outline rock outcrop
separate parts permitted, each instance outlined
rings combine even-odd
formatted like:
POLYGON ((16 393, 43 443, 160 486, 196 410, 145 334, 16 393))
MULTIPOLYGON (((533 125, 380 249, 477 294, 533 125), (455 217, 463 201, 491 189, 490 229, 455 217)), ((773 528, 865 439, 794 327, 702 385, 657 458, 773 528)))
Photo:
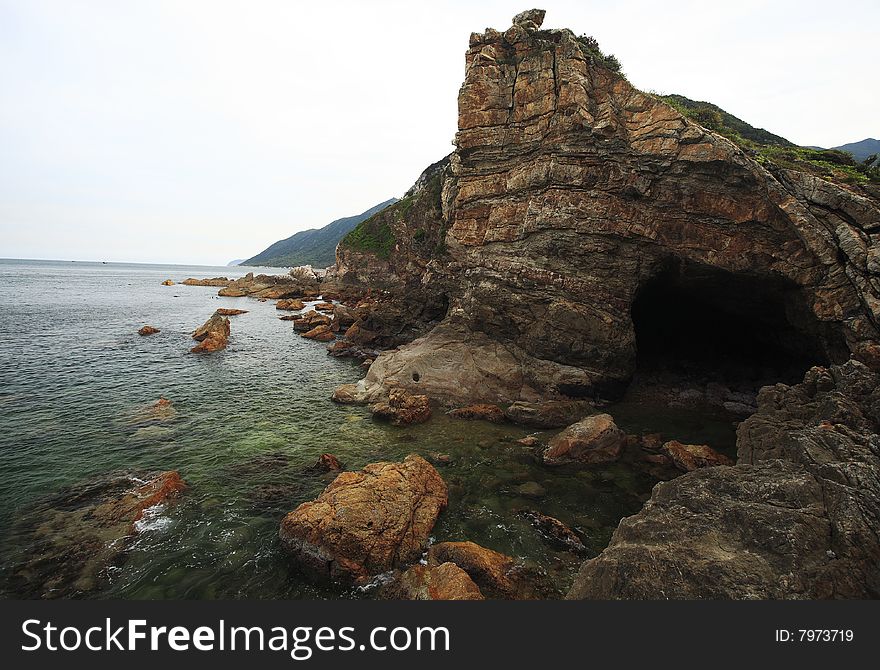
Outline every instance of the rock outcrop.
POLYGON ((483 420, 495 423, 503 423, 505 419, 504 411, 497 405, 484 403, 471 405, 454 409, 446 413, 451 417, 456 418, 470 420, 483 420))
POLYGON ((231 282, 231 280, 226 277, 218 277, 214 278, 206 278, 204 279, 188 278, 181 283, 188 286, 227 287, 231 282))
POLYGON ((217 314, 221 316, 235 316, 247 313, 248 310, 237 309, 231 308, 218 308, 216 311, 217 314))
POLYGON ((251 272, 245 276, 230 282, 218 292, 218 296, 233 297, 239 297, 248 296, 260 299, 310 298, 318 295, 317 278, 310 280, 297 277, 278 275, 255 275, 251 272))
POLYGON ((368 388, 392 382, 445 403, 534 401, 556 397, 612 397, 620 394, 636 370, 638 337, 645 336, 640 350, 648 351, 658 313, 638 300, 654 292, 687 315, 709 307, 717 319, 678 326, 676 335, 712 352, 705 340, 727 335, 735 347, 740 331, 771 360, 789 360, 801 371, 818 362, 841 362, 852 356, 879 368, 880 277, 875 260, 880 239, 880 205, 868 190, 761 164, 729 140, 693 122, 656 97, 636 89, 595 52, 594 44, 570 31, 540 29, 542 11, 519 14, 509 30, 472 34, 460 93, 456 150, 432 185, 441 208, 426 208, 413 219, 417 197, 384 210, 359 240, 376 240, 365 233, 390 233, 388 253, 342 241, 337 258, 339 279, 446 296, 450 305, 441 324, 413 342, 378 357, 365 378, 368 388), (420 252, 416 240, 442 234, 442 253, 420 252), (712 331, 705 323, 729 324, 712 331))
POLYGON ((226 348, 231 329, 229 319, 215 312, 205 323, 193 332, 192 338, 200 343, 191 349, 191 353, 209 353, 218 351, 226 348))
POLYGON ((598 557, 583 563, 568 598, 632 598, 636 599, 697 598, 776 599, 807 598, 879 598, 880 590, 880 376, 855 360, 830 368, 811 368, 800 385, 764 387, 759 395, 759 411, 740 425, 737 439, 738 465, 702 468, 657 486, 641 512, 622 521, 609 545, 598 557))
POLYGON ((410 455, 401 463, 381 462, 368 465, 361 472, 343 472, 314 501, 305 503, 285 516, 281 524, 280 537, 282 546, 305 573, 318 580, 361 581, 373 576, 417 561, 424 550, 437 517, 447 504, 447 486, 432 465, 417 455, 410 455))

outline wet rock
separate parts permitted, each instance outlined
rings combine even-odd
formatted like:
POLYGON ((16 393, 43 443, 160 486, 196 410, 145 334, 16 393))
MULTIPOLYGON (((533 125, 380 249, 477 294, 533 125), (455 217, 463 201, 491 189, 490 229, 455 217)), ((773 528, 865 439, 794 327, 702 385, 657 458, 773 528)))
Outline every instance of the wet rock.
POLYGON ((305 338, 323 342, 329 341, 336 338, 329 325, 319 325, 300 335, 305 338))
POLYGON ((335 388, 331 398, 335 402, 341 404, 366 404, 367 402, 363 389, 359 388, 358 384, 342 384, 335 388))
POLYGON ((613 462, 620 457, 626 442, 626 434, 616 426, 612 417, 606 413, 588 417, 570 426, 551 439, 543 454, 543 463, 552 465, 576 462, 590 464, 613 462))
POLYGON ((231 308, 218 308, 215 312, 221 316, 232 316, 244 314, 248 312, 248 310, 235 309, 231 308))
POLYGON ((301 299, 295 298, 287 299, 278 300, 275 306, 276 310, 297 311, 302 310, 306 307, 304 303, 301 299))
POLYGON ((226 348, 230 332, 230 324, 229 319, 215 312, 205 323, 193 332, 192 338, 200 343, 197 346, 191 349, 191 353, 208 353, 218 351, 226 348))
POLYGON ((454 418, 473 420, 483 420, 495 423, 503 423, 505 419, 504 411, 498 406, 493 404, 474 404, 452 410, 446 413, 454 418))
POLYGON ((10 568, 7 586, 10 596, 29 598, 65 598, 86 596, 107 584, 110 578, 107 569, 122 562, 133 538, 146 529, 147 514, 178 497, 187 487, 176 471, 113 474, 68 487, 37 505, 16 522, 13 535, 17 540, 26 542, 23 559, 10 568))
POLYGON ((431 416, 431 410, 428 397, 423 395, 412 395, 403 389, 393 387, 389 392, 387 401, 370 405, 369 409, 375 418, 387 421, 396 426, 405 426, 418 423, 423 423, 429 420, 431 416))
POLYGON ((723 465, 733 465, 733 461, 726 456, 716 451, 707 445, 697 445, 685 444, 674 440, 663 443, 662 452, 668 456, 676 467, 683 471, 688 472, 701 468, 723 465))
POLYGON ((256 276, 251 272, 245 276, 231 282, 217 293, 221 296, 232 297, 249 296, 258 299, 269 299, 300 298, 304 297, 312 291, 312 283, 288 276, 260 274, 256 276))
POLYGON ((215 278, 198 279, 192 278, 187 278, 181 283, 188 286, 198 286, 221 287, 226 287, 233 281, 225 277, 217 277, 215 278))
POLYGON ((519 401, 511 404, 504 412, 507 419, 514 423, 539 428, 558 428, 567 426, 596 411, 593 403, 586 401, 559 401, 529 402, 519 401))
POLYGON ((313 305, 313 309, 317 311, 324 311, 331 312, 335 310, 335 305, 330 302, 319 302, 313 305))
POLYGON ((316 462, 312 467, 313 470, 328 472, 333 471, 340 471, 344 468, 337 457, 329 453, 325 453, 320 455, 320 456, 316 462))
POLYGON ((435 566, 417 564, 398 574, 380 590, 380 597, 386 599, 409 600, 485 600, 479 588, 466 572, 453 563, 448 562, 435 566))
POLYGON ((527 447, 534 447, 540 444, 540 440, 536 436, 530 435, 523 438, 516 440, 517 443, 527 447))
POLYGON ((166 286, 172 286, 176 283, 169 279, 167 279, 162 282, 161 281, 161 285, 166 286))
POLYGON ((147 336, 159 333, 161 330, 150 325, 145 325, 137 331, 140 336, 147 336))
POLYGON ((525 566, 508 556, 468 541, 461 542, 443 542, 431 546, 428 552, 428 565, 438 565, 448 562, 453 563, 466 572, 477 585, 485 597, 500 599, 533 599, 547 597, 549 590, 545 575, 534 569, 525 566))
POLYGON ((331 323, 331 318, 325 315, 312 311, 304 314, 299 318, 294 321, 294 329, 298 331, 309 331, 319 326, 324 325, 329 326, 331 323))
POLYGON ((293 315, 286 315, 279 317, 279 320, 286 321, 296 321, 300 319, 301 318, 299 314, 295 314, 293 315))
POLYGON ((426 546, 430 532, 439 514, 447 506, 447 487, 435 469, 421 457, 411 454, 401 463, 381 462, 368 465, 361 472, 343 472, 325 489, 315 501, 304 503, 284 518, 279 532, 282 546, 305 573, 318 580, 357 581, 417 561, 426 546))
POLYGON ((538 532, 544 541, 554 548, 581 554, 586 552, 586 548, 578 535, 558 519, 533 510, 527 510, 520 513, 538 532))

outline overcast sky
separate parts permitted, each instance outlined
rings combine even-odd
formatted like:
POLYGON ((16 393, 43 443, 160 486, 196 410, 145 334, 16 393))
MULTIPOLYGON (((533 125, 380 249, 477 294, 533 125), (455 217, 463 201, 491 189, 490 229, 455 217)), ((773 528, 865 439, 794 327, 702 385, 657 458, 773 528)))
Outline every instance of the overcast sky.
MULTIPOLYGON (((456 97, 462 78, 469 33, 487 27, 508 28, 512 15, 528 7, 525 1, 397 2, 167 0, 0 0, 0 257, 219 264, 253 255, 278 239, 362 211, 391 196, 401 196, 425 166, 449 153, 456 127, 456 97)), ((880 5, 876 0, 772 1, 547 0, 545 27, 566 27, 595 36, 604 50, 618 56, 629 79, 639 88, 711 101, 749 122, 800 143, 830 146, 880 135, 877 35, 880 5)))

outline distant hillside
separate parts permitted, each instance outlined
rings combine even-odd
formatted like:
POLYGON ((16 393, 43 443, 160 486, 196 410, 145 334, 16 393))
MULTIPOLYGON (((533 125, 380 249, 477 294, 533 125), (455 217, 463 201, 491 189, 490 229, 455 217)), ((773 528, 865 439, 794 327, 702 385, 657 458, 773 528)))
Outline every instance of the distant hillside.
POLYGON ((317 267, 327 267, 335 263, 335 250, 338 242, 361 222, 385 208, 397 202, 397 198, 392 198, 373 207, 358 215, 338 219, 319 229, 311 229, 299 232, 288 238, 275 243, 259 254, 242 262, 243 265, 252 266, 291 267, 308 264, 317 267))
POLYGON ((760 128, 756 128, 711 103, 692 100, 684 96, 676 94, 660 96, 665 101, 710 129, 717 130, 724 128, 731 130, 746 140, 762 145, 767 145, 785 147, 793 147, 797 145, 782 137, 760 128), (721 128, 712 127, 720 122, 721 128))
POLYGON ((226 264, 227 266, 228 267, 241 265, 243 263, 243 259, 235 259, 226 264))
POLYGON ((834 147, 835 149, 851 153, 857 161, 863 161, 870 156, 876 154, 880 154, 880 140, 872 138, 868 138, 861 141, 834 147))

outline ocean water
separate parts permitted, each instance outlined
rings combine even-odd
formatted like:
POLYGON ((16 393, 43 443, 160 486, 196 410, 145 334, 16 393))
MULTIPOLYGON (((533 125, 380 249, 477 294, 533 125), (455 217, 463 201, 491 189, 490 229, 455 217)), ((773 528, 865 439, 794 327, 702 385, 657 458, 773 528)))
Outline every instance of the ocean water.
MULTIPOLYGON (((541 467, 532 451, 514 441, 535 432, 515 426, 453 420, 438 412, 428 424, 400 429, 373 421, 366 408, 335 405, 329 398, 335 386, 360 379, 362 371, 355 362, 328 357, 325 345, 301 338, 268 301, 217 297, 217 288, 160 285, 167 278, 240 276, 251 269, 3 260, 0 264, 0 523, 0 593, 7 597, 187 598, 357 598, 371 594, 340 587, 316 587, 303 580, 280 549, 276 531, 284 513, 315 497, 332 478, 309 470, 321 453, 332 452, 351 470, 377 460, 398 460, 410 453, 450 455, 450 463, 437 466, 450 488, 450 504, 433 531, 435 540, 472 540, 540 567, 560 594, 566 589, 583 557, 551 548, 517 512, 533 508, 561 519, 581 534, 591 556, 602 550, 621 517, 637 512, 657 478, 626 463, 578 470, 541 467), (67 499, 116 474, 176 469, 189 487, 177 502, 154 510, 138 524, 139 531, 95 582, 53 585, 46 575, 76 573, 83 559, 64 551, 46 552, 45 547, 76 528, 52 526, 67 499), (190 333, 219 307, 247 309, 248 314, 232 317, 229 349, 210 355, 192 355, 190 333), (547 491, 539 501, 522 497, 516 487, 533 480, 547 491), (174 411, 157 418, 148 409, 160 397, 171 399, 174 411), (162 329, 159 335, 140 337, 136 331, 147 323, 162 329)), ((675 431, 668 412, 628 408, 626 429, 675 431)), ((715 431, 729 441, 731 428, 686 416, 679 425, 687 433, 715 431)))

